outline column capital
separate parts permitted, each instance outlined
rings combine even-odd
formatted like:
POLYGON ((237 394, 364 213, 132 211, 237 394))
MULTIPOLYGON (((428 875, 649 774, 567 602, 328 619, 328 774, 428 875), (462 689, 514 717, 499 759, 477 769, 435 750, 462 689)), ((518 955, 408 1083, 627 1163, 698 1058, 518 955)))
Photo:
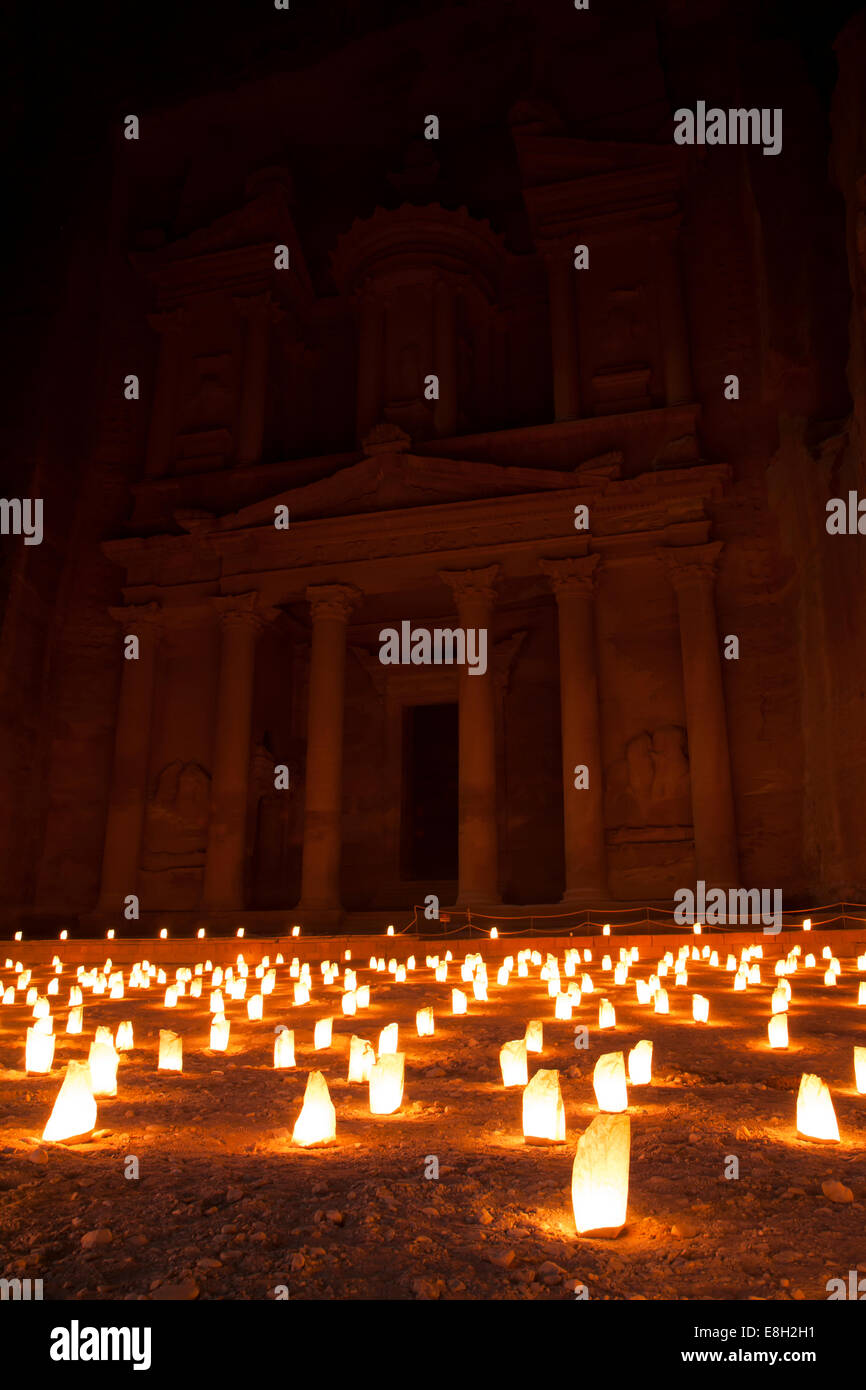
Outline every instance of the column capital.
POLYGON ((107 608, 109 615, 124 628, 124 633, 141 637, 144 631, 157 638, 161 635, 164 616, 162 605, 156 601, 144 604, 112 607, 107 608))
POLYGON ((312 619, 314 623, 323 618, 335 619, 347 623, 353 610, 363 597, 361 591, 354 586, 345 584, 323 584, 306 587, 305 595, 311 606, 312 619))
POLYGON ((257 631, 263 628, 278 615, 279 609, 260 605, 260 593, 254 590, 240 594, 213 596, 210 601, 222 627, 250 627, 257 631))
POLYGON ((539 567, 547 578, 558 600, 566 595, 594 596, 599 572, 598 568, 601 558, 600 554, 592 554, 583 556, 559 559, 553 558, 540 558, 539 567))
POLYGON ((479 600, 492 604, 496 595, 496 585, 500 572, 500 566, 495 564, 484 568, 455 571, 439 571, 438 576, 451 590, 458 606, 468 601, 479 600))
POLYGON ((147 322, 154 331, 161 335, 167 335, 180 332, 190 321, 190 316, 186 306, 180 305, 173 309, 167 310, 161 310, 147 314, 147 322))
POLYGON ((240 316, 251 321, 262 322, 277 322, 284 317, 284 311, 274 302, 270 290, 248 295, 233 295, 233 301, 240 316))
POLYGON ((718 541, 696 546, 660 548, 656 553, 663 565, 674 588, 678 592, 692 585, 712 585, 716 574, 719 560, 724 543, 718 541))

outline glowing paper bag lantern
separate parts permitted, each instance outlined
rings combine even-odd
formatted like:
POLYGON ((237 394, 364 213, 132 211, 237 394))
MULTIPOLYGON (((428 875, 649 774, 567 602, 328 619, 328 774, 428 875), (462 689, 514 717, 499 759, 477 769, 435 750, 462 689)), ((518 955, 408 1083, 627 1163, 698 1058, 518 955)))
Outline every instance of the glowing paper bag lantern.
POLYGON ((473 980, 473 993, 476 1001, 486 1002, 488 998, 487 987, 487 977, 476 974, 473 980))
POLYGON ((824 1081, 816 1075, 804 1073, 801 1077, 797 1100, 797 1131, 806 1137, 839 1142, 840 1138, 836 1117, 829 1089, 824 1081))
POLYGON ((380 1033, 378 1043, 378 1053, 379 1057, 388 1054, 396 1054, 398 1043, 398 1023, 393 1023, 386 1026, 380 1033))
POLYGON ((596 1116, 578 1141, 572 1172, 572 1201, 577 1234, 598 1237, 614 1237, 620 1232, 626 1222, 628 1195, 630 1156, 630 1120, 627 1115, 615 1114, 596 1116))
POLYGON ((431 1036, 434 1032, 434 1012, 432 1007, 428 1007, 417 1010, 416 1014, 416 1028, 418 1036, 431 1036))
POLYGON ((467 998, 466 994, 455 988, 452 991, 452 1015, 459 1015, 466 1014, 467 1010, 467 998))
POLYGON ((118 1052, 132 1050, 134 1046, 133 1024, 131 1020, 127 1020, 119 1022, 114 1042, 115 1047, 118 1052))
POLYGON ((324 1075, 319 1071, 313 1071, 309 1075, 306 1085, 302 1108, 293 1130, 292 1142, 304 1147, 331 1142, 335 1139, 336 1129, 336 1115, 324 1075))
POLYGON ((248 1019, 252 1021, 261 1020, 263 1016, 263 1010, 264 996, 260 993, 249 996, 247 1003, 247 1009, 248 1019))
POLYGON ((520 1085, 525 1087, 528 1083, 527 1049, 525 1039, 508 1041, 501 1047, 499 1056, 503 1085, 507 1087, 520 1085))
POLYGON ((333 1019, 330 1017, 318 1020, 315 1024, 314 1033, 314 1050, 323 1050, 331 1047, 333 1019))
POLYGON ((862 1094, 866 1094, 866 1047, 854 1046, 855 1082, 858 1093, 862 1094))
POLYGON ((656 1013, 665 1014, 669 1013, 669 1003, 667 991, 665 989, 659 988, 655 995, 654 1004, 654 1010, 656 1013))
POLYGON ((652 1077, 652 1062, 653 1044, 651 1040, 641 1040, 629 1051, 628 1062, 629 1084, 638 1085, 650 1084, 652 1077))
POLYGON ((71 1060, 67 1066, 62 1085, 42 1136, 44 1141, 57 1142, 85 1137, 95 1129, 97 1115, 96 1102, 92 1092, 90 1070, 88 1063, 71 1060))
POLYGON ((525 1139, 530 1142, 563 1142, 565 1138, 565 1116, 558 1071, 542 1069, 535 1073, 523 1092, 523 1130, 525 1139))
POLYGON ((357 1009, 360 1009, 369 1007, 370 1001, 370 985, 363 985, 356 990, 357 1009))
POLYGON ((357 998, 355 990, 344 992, 341 998, 341 1008, 344 1016, 354 1016, 357 1011, 357 998))
POLYGON ((401 1106, 404 1084, 404 1071, 405 1055, 401 1053, 391 1053, 380 1057, 372 1066, 369 1077, 369 1105, 372 1114, 386 1115, 394 1113, 401 1106))
POLYGON ((709 1001, 706 997, 697 994, 693 996, 693 1021, 705 1023, 708 1021, 709 1001))
POLYGON ((74 1035, 81 1034, 83 1027, 83 1006, 80 1005, 70 1009, 67 1018, 66 1034, 74 1035))
POLYGON ((161 1029, 159 1035, 158 1069, 182 1072, 182 1037, 171 1030, 161 1029))
POLYGON ((774 1013, 769 1022, 768 1027, 769 1046, 773 1049, 787 1049, 789 1040, 788 1035, 787 1012, 774 1013))
POLYGON ((602 999, 599 1008, 599 1029, 613 1028, 616 1024, 616 1018, 614 1006, 606 999, 602 999))
POLYGON ((90 1047, 89 1056, 93 1096, 115 1097, 117 1093, 117 1072, 119 1057, 112 1043, 93 1041, 90 1047))
POLYGON ((540 1020, 532 1020, 527 1023, 525 1035, 525 1040, 527 1052, 539 1054, 543 1051, 543 1022, 540 1020))
POLYGON ((866 981, 859 981, 858 998, 857 1002, 858 1006, 866 1006, 866 981))
POLYGON ((274 1068, 279 1069, 295 1067, 294 1040, 294 1032, 283 1025, 279 1025, 279 1030, 276 1034, 274 1048, 274 1068))
POLYGON ((573 1007, 571 994, 565 993, 560 993, 556 995, 555 1012, 555 1018, 558 1020, 570 1020, 572 1016, 573 1007))
POLYGON ((47 1032, 38 1024, 27 1028, 25 1048, 25 1069, 28 1074, 45 1074, 50 1072, 53 1062, 55 1046, 55 1038, 53 1032, 47 1032))
POLYGON ((593 1084, 597 1102, 600 1110, 611 1113, 617 1113, 627 1110, 628 1103, 624 1054, 620 1052, 601 1055, 595 1065, 593 1076, 593 1084))
POLYGON ((226 1052, 228 1045, 230 1030, 230 1024, 224 1014, 217 1014, 212 1018, 210 1033, 210 1050, 218 1052, 226 1052))
POLYGON ((308 1004, 310 999, 310 993, 309 988, 305 983, 299 982, 294 985, 294 990, 293 994, 294 1000, 294 1004, 297 1006, 308 1004))
POLYGON ((347 1081, 365 1083, 369 1081, 371 1071, 376 1061, 376 1055, 370 1042, 354 1035, 350 1039, 349 1067, 347 1081))

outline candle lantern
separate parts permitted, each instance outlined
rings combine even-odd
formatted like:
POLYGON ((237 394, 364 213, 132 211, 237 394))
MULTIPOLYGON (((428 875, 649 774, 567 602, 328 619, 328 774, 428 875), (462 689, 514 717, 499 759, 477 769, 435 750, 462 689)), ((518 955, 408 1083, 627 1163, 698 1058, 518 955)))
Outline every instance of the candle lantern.
POLYGON ((44 1141, 59 1142, 66 1140, 82 1139, 92 1133, 96 1125, 97 1108, 91 1085, 90 1067, 87 1062, 71 1061, 67 1065, 64 1079, 42 1136, 44 1141))
POLYGON ((669 1014, 669 1001, 667 991, 660 987, 655 993, 654 1004, 654 1012, 661 1014, 669 1014))
POLYGON ((507 1087, 519 1085, 526 1086, 528 1082, 527 1048, 525 1039, 508 1041, 501 1047, 499 1056, 503 1085, 507 1087))
POLYGON ((572 1201, 577 1234, 595 1237, 614 1237, 620 1232, 626 1222, 630 1160, 630 1119, 626 1114, 596 1116, 578 1141, 572 1172, 572 1201))
POLYGON ((536 1072, 523 1091, 523 1130, 525 1139, 529 1142, 544 1142, 559 1143, 565 1140, 565 1115, 557 1070, 542 1070, 536 1072))
POLYGON ((809 1138, 839 1142, 840 1137, 834 1109, 828 1086, 818 1075, 804 1073, 801 1078, 797 1099, 797 1132, 809 1138))
POLYGON ((613 1028, 616 1024, 616 1017, 614 1007, 608 999, 602 999, 599 1008, 599 1029, 613 1028))
POLYGON ((452 991, 452 1015, 462 1015, 467 1013, 467 998, 466 994, 455 987, 452 991))
POLYGON ((279 1025, 276 1033, 274 1047, 274 1060, 273 1064, 275 1069, 287 1069, 295 1066, 294 1042, 294 1032, 283 1025, 279 1025))
POLYGON ((255 1021, 263 1019, 263 1010, 264 996, 260 993, 251 995, 247 1001, 247 1013, 249 1021, 255 1021))
POLYGON ((67 1020, 66 1033, 72 1035, 77 1035, 81 1034, 83 1027, 83 1006, 81 1005, 69 1009, 67 1020))
POLYGON ((217 1052, 225 1052, 228 1046, 230 1025, 224 1014, 217 1014, 212 1018, 210 1033, 210 1050, 217 1052))
POLYGON ((540 1020, 530 1020, 527 1024, 525 1035, 525 1040, 527 1052, 531 1053, 540 1054, 543 1050, 543 1022, 540 1020))
POLYGON ((556 997, 555 1008, 555 1018, 558 1020, 570 1020, 572 1017, 573 1006, 572 1001, 572 996, 568 993, 558 993, 556 997))
POLYGON ((372 1066, 369 1076, 369 1101, 371 1114, 390 1115, 399 1109, 403 1097, 405 1055, 401 1053, 389 1053, 379 1058, 372 1066))
POLYGON ((396 1054, 398 1043, 398 1027, 397 1023, 393 1023, 386 1026, 380 1033, 378 1043, 378 1057, 388 1054, 396 1054))
POLYGON ((91 1073, 92 1089, 94 1096, 114 1097, 117 1093, 117 1072, 119 1057, 112 1042, 95 1041, 91 1043, 89 1054, 89 1062, 91 1073))
POLYGON ((788 1033, 787 1012, 773 1013, 768 1025, 769 1046, 773 1049, 787 1049, 789 1040, 788 1033))
POLYGON ((432 1007, 426 1007, 416 1011, 416 1028, 418 1036, 431 1036, 434 1032, 434 1012, 432 1007))
POLYGON ((599 1110, 611 1113, 617 1113, 626 1111, 628 1103, 624 1054, 620 1052, 601 1055, 595 1065, 593 1076, 593 1084, 599 1110))
POLYGON ((314 1050, 325 1050, 331 1046, 333 1020, 330 1016, 319 1020, 315 1023, 314 1034, 314 1050))
POLYGON ((697 994, 693 996, 692 1004, 693 1006, 693 1018, 695 1022, 705 1023, 708 1021, 709 1005, 709 999, 701 995, 697 994))
POLYGON ((866 1047, 858 1046, 854 1046, 855 1082, 857 1090, 859 1094, 866 1094, 866 1047))
POLYGON ((162 1070, 182 1072, 182 1037, 171 1030, 161 1029, 159 1035, 158 1069, 162 1070))
POLYGON ((314 1071, 309 1074, 305 1090, 302 1109, 293 1129, 292 1142, 304 1147, 331 1142, 335 1139, 336 1129, 336 1115, 324 1075, 319 1071, 314 1071))
POLYGON ((651 1083, 652 1075, 652 1063, 653 1043, 649 1040, 640 1040, 628 1053, 628 1063, 629 1083, 633 1085, 643 1085, 651 1083))
POLYGON ((376 1060, 376 1055, 372 1046, 369 1041, 353 1035, 350 1042, 348 1082, 368 1083, 370 1076, 371 1070, 376 1060))
POLYGON ((38 1022, 34 1025, 27 1028, 25 1048, 25 1069, 28 1074, 47 1074, 51 1069, 53 1062, 55 1047, 55 1037, 53 1032, 45 1031, 38 1022))
POLYGON ((343 993, 341 1000, 341 1008, 344 1016, 354 1016, 357 1011, 357 997, 354 989, 343 993))

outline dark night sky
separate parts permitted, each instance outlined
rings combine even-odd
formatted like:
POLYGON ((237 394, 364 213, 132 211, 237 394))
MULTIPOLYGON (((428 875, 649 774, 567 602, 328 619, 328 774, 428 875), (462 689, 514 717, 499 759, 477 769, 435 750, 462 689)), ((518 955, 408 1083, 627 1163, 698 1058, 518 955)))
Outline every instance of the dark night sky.
MULTIPOLYGON (((288 13, 274 11, 272 0, 151 0, 144 6, 107 0, 87 5, 35 5, 32 0, 15 0, 7 9, 3 27, 3 164, 8 201, 5 282, 0 299, 8 401, 22 399, 16 374, 27 372, 35 359, 35 347, 64 295, 67 239, 75 234, 81 202, 106 188, 109 127, 120 111, 142 111, 278 69, 301 66, 363 33, 448 6, 434 0, 294 0, 288 13)), ((832 37, 858 6, 849 0, 795 0, 737 0, 729 5, 733 23, 750 25, 758 37, 795 37, 826 100, 830 94, 834 72, 832 37)), ((591 0, 593 10, 646 15, 646 0, 591 0)), ((480 6, 487 15, 508 0, 487 0, 480 6)))

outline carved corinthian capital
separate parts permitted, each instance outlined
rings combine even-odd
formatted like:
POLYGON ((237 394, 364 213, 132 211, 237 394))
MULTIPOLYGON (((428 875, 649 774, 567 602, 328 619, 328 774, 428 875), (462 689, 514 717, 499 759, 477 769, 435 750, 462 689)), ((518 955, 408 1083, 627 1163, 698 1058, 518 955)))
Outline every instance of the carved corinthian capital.
POLYGON ((598 568, 601 557, 597 554, 561 559, 541 558, 538 566, 547 578, 558 599, 563 596, 572 595, 593 596, 598 576, 598 568))
POLYGON ((314 624, 321 619, 336 619, 343 622, 347 622, 353 610, 364 595, 355 586, 339 584, 310 585, 306 590, 306 598, 310 602, 312 617, 314 624))
POLYGON ((466 603, 481 602, 493 605, 496 594, 496 584, 500 571, 499 565, 495 564, 485 568, 456 571, 439 571, 439 577, 452 590, 458 610, 466 603))
POLYGON ((665 568, 670 581, 677 592, 694 584, 711 586, 714 581, 718 566, 719 557, 723 548, 723 542, 719 541, 697 546, 673 547, 660 549, 657 553, 665 568))

